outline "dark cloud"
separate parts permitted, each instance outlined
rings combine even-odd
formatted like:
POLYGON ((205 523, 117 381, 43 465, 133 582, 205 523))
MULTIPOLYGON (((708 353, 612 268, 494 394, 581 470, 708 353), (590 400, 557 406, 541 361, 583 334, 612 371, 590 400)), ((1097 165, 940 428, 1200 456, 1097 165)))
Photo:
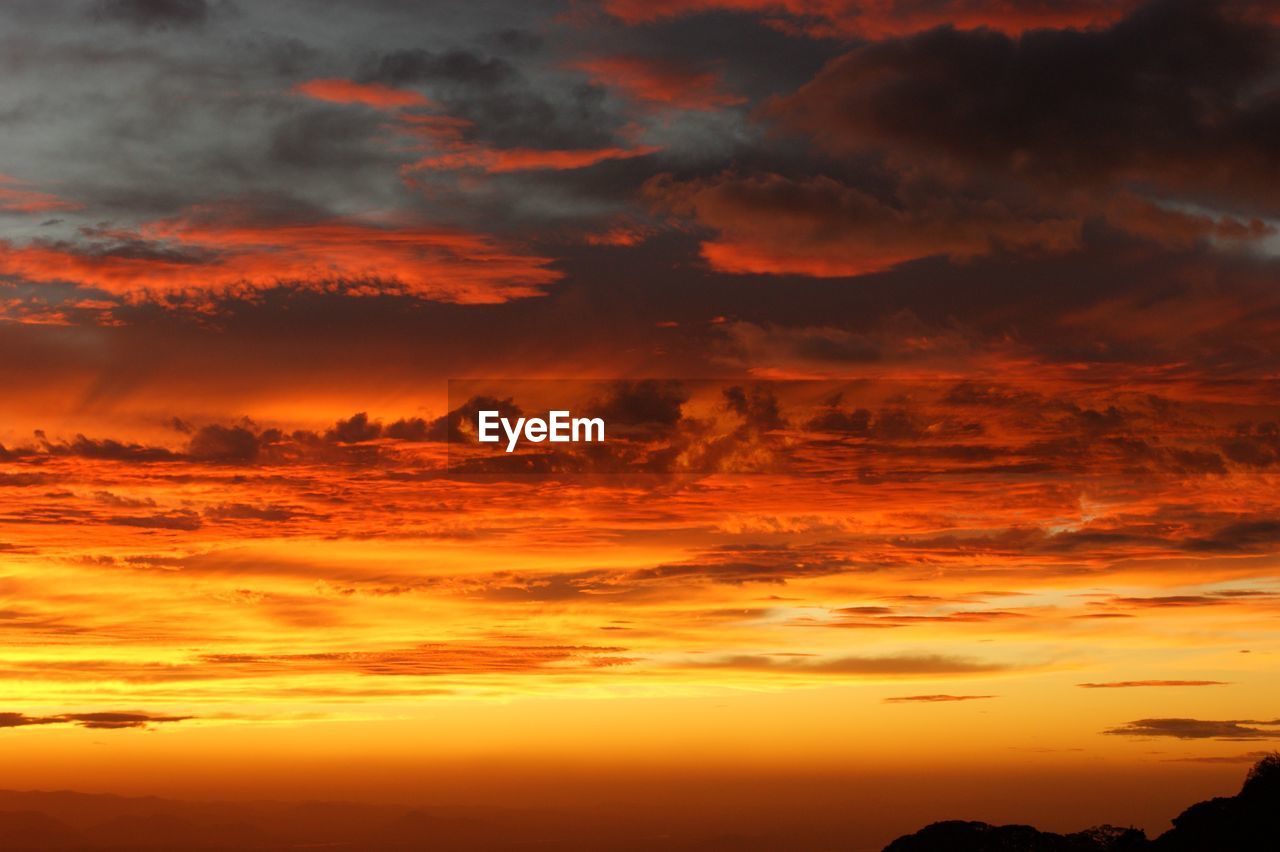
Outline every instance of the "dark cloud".
POLYGON ((741 386, 736 385, 722 390, 722 395, 728 408, 744 420, 748 429, 764 432, 786 428, 787 424, 782 415, 778 399, 772 390, 761 385, 741 386))
POLYGON ((625 127, 625 119, 610 112, 606 107, 604 90, 596 86, 581 84, 554 98, 531 88, 508 87, 469 96, 456 96, 445 99, 450 113, 471 122, 471 126, 466 135, 502 148, 528 147, 553 150, 605 148, 618 142, 618 133, 625 127))
POLYGON ((741 274, 800 274, 823 278, 863 276, 934 255, 961 261, 1008 250, 1056 254, 1081 246, 1081 220, 1077 217, 991 199, 970 199, 961 195, 937 193, 934 197, 880 198, 866 188, 826 175, 794 177, 768 172, 749 174, 726 172, 713 177, 683 181, 660 175, 646 184, 646 196, 677 213, 691 216, 718 235, 702 244, 702 255, 715 270, 741 274))
POLYGON ((783 584, 789 579, 842 573, 858 569, 859 564, 836 548, 749 544, 723 545, 704 551, 695 558, 684 562, 665 564, 632 572, 628 577, 633 581, 667 581, 678 580, 733 584, 756 583, 783 584))
POLYGON ((293 507, 288 506, 268 505, 262 506, 239 503, 223 503, 204 509, 204 515, 207 519, 216 521, 235 520, 247 520, 277 522, 290 520, 298 516, 298 511, 293 507))
POLYGON ((759 100, 799 88, 847 46, 843 41, 816 41, 756 16, 708 9, 704 14, 673 20, 654 20, 638 26, 601 28, 592 52, 610 55, 642 56, 656 60, 693 65, 708 65, 708 57, 716 57, 714 67, 720 72, 725 90, 759 100))
POLYGON ((332 105, 309 103, 281 115, 270 131, 267 151, 272 164, 293 173, 319 175, 327 173, 361 174, 369 175, 377 169, 393 169, 398 161, 379 138, 384 136, 385 118, 370 110, 354 110, 332 105))
POLYGON ((603 398, 591 404, 589 408, 591 415, 604 418, 608 424, 623 427, 673 427, 683 418, 682 407, 689 399, 689 392, 679 381, 647 379, 614 383, 603 398))
POLYGON ((143 728, 153 724, 177 722, 195 718, 190 716, 163 716, 141 713, 111 712, 96 712, 91 713, 67 714, 59 718, 87 728, 102 729, 143 728))
POLYGON ((711 269, 731 274, 861 277, 940 255, 955 264, 991 255, 1007 263, 1012 255, 1055 256, 1092 249, 1112 230, 1168 248, 1254 244, 1275 232, 1265 219, 1280 210, 1275 150, 1280 116, 1275 86, 1277 30, 1264 19, 1234 14, 1232 4, 1163 0, 1139 8, 1107 28, 1030 30, 1012 35, 992 29, 940 28, 865 42, 825 66, 810 82, 769 102, 759 114, 810 137, 818 152, 802 159, 771 138, 766 152, 714 173, 659 175, 646 184, 646 194, 657 206, 693 220, 707 236, 700 251, 711 269))
POLYGON ((1266 593, 1246 590, 1234 593, 1228 592, 1205 594, 1167 595, 1143 597, 1118 597, 1111 599, 1113 603, 1131 607, 1144 608, 1174 608, 1229 605, 1236 603, 1246 603, 1252 599, 1269 597, 1266 593))
POLYGON ((491 44, 497 49, 510 54, 525 54, 537 52, 543 47, 545 40, 541 34, 521 28, 510 27, 486 34, 484 40, 491 44))
POLYGON ((95 499, 105 505, 118 508, 154 508, 156 504, 152 498, 129 498, 114 494, 108 491, 99 491, 94 494, 95 499))
POLYGON ((820 49, 822 41, 868 40, 944 26, 991 29, 1012 32, 1041 28, 1091 28, 1115 19, 1141 0, 1057 0, 1049 4, 1041 0, 1003 0, 991 4, 969 0, 887 0, 871 4, 861 0, 827 0, 821 3, 795 2, 761 2, 757 0, 685 0, 681 2, 655 2, 651 0, 606 0, 604 10, 634 26, 670 19, 694 17, 720 19, 729 11, 752 16, 781 31, 816 41, 813 49, 820 49))
POLYGON ((210 16, 211 7, 207 0, 97 0, 90 5, 91 15, 97 20, 123 22, 142 29, 188 28, 203 25, 210 16))
POLYGON ((1280 520, 1266 519, 1245 521, 1227 525, 1216 531, 1210 537, 1195 539, 1188 542, 1189 549, 1212 552, 1272 552, 1280 541, 1280 520))
POLYGON ((1213 721, 1184 718, 1153 718, 1133 721, 1119 727, 1103 731, 1104 734, 1135 737, 1164 737, 1182 739, 1256 740, 1280 738, 1280 720, 1263 721, 1251 720, 1235 720, 1213 721))
POLYGON ((424 418, 401 418, 387 425, 383 431, 384 436, 392 439, 408 441, 420 441, 427 440, 431 428, 424 418))
POLYGON ((513 65, 500 57, 487 57, 468 50, 454 49, 438 53, 420 49, 392 51, 379 57, 364 75, 364 79, 399 85, 418 83, 446 82, 481 87, 493 87, 517 78, 518 73, 513 65))
POLYGON ((177 716, 161 715, 138 712, 104 712, 72 713, 49 716, 32 716, 15 712, 0 713, 0 728, 69 724, 92 729, 107 730, 134 728, 146 728, 155 724, 179 722, 196 718, 192 716, 177 716))
POLYGON ((536 645, 455 642, 431 644, 389 651, 323 653, 276 655, 232 654, 207 655, 201 658, 203 664, 217 667, 222 677, 238 672, 242 677, 292 672, 300 674, 317 671, 353 672, 366 675, 419 676, 491 673, 529 673, 547 670, 570 670, 575 667, 596 669, 624 665, 631 661, 621 655, 626 649, 617 647, 536 645))
POLYGON ((175 460, 179 456, 170 450, 111 439, 96 440, 80 435, 70 442, 53 442, 48 440, 42 432, 38 432, 36 436, 44 450, 52 455, 66 455, 105 461, 140 462, 161 462, 175 460))
MULTIPOLYGON (((454 443, 475 443, 475 425, 478 421, 479 411, 484 410, 498 411, 500 416, 510 419, 522 417, 524 413, 511 397, 501 399, 484 395, 477 395, 469 398, 426 426, 422 433, 424 439, 454 443)), ((417 424, 410 421, 398 421, 401 425, 397 428, 397 432, 417 434, 419 430, 417 424)))
POLYGON ((1231 460, 1251 467, 1264 468, 1272 466, 1280 462, 1280 424, 1270 421, 1252 424, 1240 424, 1235 429, 1235 434, 1222 442, 1222 451, 1231 460))
POLYGON ((1183 192, 1274 211, 1280 201, 1273 189, 1280 184, 1276 157, 1279 102, 1275 99, 1276 31, 1265 23, 1233 16, 1230 3, 1164 0, 1140 8, 1110 28, 1089 30, 1033 30, 1016 37, 985 29, 963 31, 947 28, 863 45, 825 68, 809 85, 775 105, 776 114, 818 135, 821 144, 845 152, 881 147, 946 158, 956 164, 1013 179, 1043 179, 1062 185, 1148 181, 1163 192, 1183 192))
POLYGON ((0 472, 0 487, 32 487, 44 485, 57 481, 56 477, 47 474, 23 472, 18 473, 0 472))
POLYGON ((1263 751, 1254 751, 1233 755, 1214 755, 1174 758, 1170 759, 1177 762, 1184 762, 1210 764, 1253 764, 1262 759, 1271 756, 1275 752, 1263 751))
POLYGON ((249 463, 256 459, 261 448, 259 435, 245 426, 225 426, 210 424, 199 429, 192 437, 188 445, 188 454, 195 460, 234 463, 249 463))
POLYGON ((383 430, 381 424, 376 422, 371 423, 366 413, 360 412, 348 419, 337 421, 333 427, 326 432, 325 436, 328 440, 345 443, 356 443, 374 440, 381 436, 383 430))
POLYGON ((191 532, 201 528, 202 522, 199 514, 190 510, 173 510, 168 512, 137 516, 119 516, 106 518, 105 523, 112 525, 134 527, 149 529, 159 529, 191 532))

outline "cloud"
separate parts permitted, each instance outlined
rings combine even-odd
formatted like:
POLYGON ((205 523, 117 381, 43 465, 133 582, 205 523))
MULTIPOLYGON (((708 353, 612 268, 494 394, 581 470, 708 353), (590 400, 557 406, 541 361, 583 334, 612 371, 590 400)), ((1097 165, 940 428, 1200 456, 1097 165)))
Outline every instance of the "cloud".
POLYGON ((98 491, 93 495, 97 500, 105 505, 118 508, 153 508, 157 505, 152 498, 131 498, 120 496, 108 491, 98 491))
POLYGON ((589 409, 592 416, 603 417, 608 424, 626 428, 670 428, 678 424, 683 417, 682 407, 690 398, 689 390, 677 381, 652 379, 618 381, 612 384, 604 397, 591 403, 589 409))
POLYGON ((1280 520, 1267 519, 1245 521, 1229 524, 1219 529, 1206 537, 1195 539, 1189 542, 1190 549, 1211 552, 1271 552, 1280 541, 1280 520))
POLYGON ((126 23, 141 29, 193 28, 204 24, 210 15, 211 8, 207 0, 97 0, 89 6, 93 17, 100 21, 110 21, 126 23))
POLYGON ((574 62, 571 66, 586 73, 593 83, 614 88, 637 100, 682 109, 709 110, 743 103, 745 98, 725 91, 719 73, 682 66, 668 61, 629 56, 600 56, 574 62))
POLYGON ((1080 687, 1093 689, 1106 688, 1132 688, 1155 687, 1193 687, 1227 685, 1227 682, 1212 680, 1140 680, 1138 681, 1129 681, 1086 683, 1076 684, 1080 687))
POLYGON ((443 642, 385 651, 303 653, 299 654, 208 654, 200 658, 201 664, 217 668, 219 676, 254 676, 293 672, 299 674, 322 671, 388 676, 437 676, 494 673, 510 674, 598 669, 626 665, 632 661, 619 655, 627 650, 621 647, 451 642, 443 642))
POLYGON ((1103 731, 1104 734, 1135 737, 1166 737, 1180 739, 1257 740, 1280 738, 1280 720, 1263 721, 1253 720, 1236 720, 1212 721, 1187 718, 1153 718, 1133 721, 1119 727, 1103 731))
POLYGON ((1171 758, 1173 762, 1185 762, 1209 764, 1255 764, 1260 760, 1273 755, 1274 751, 1253 751, 1234 755, 1217 755, 1171 758))
POLYGON ((382 428, 380 423, 370 422, 366 412, 360 412, 347 419, 337 421, 333 427, 326 432, 326 438, 332 441, 344 443, 356 443, 374 440, 382 435, 382 428))
POLYGON ((66 455, 103 461, 142 462, 160 462, 177 460, 179 455, 167 449, 112 439, 92 439, 79 434, 71 442, 51 442, 43 432, 37 432, 36 436, 44 451, 52 455, 66 455))
POLYGON ((100 730, 110 730, 146 728, 158 724, 179 722, 197 718, 192 716, 175 716, 161 715, 139 712, 104 712, 72 713, 49 716, 32 716, 15 712, 2 712, 0 716, 0 728, 9 728, 52 725, 71 725, 100 730))
POLYGON ((468 156, 489 161, 498 173, 516 172, 521 152, 623 151, 640 147, 635 141, 642 128, 607 102, 605 88, 588 83, 563 87, 547 85, 545 79, 531 78, 505 59, 456 50, 437 53, 421 50, 388 52, 367 63, 360 79, 380 84, 409 85, 425 87, 442 106, 440 113, 404 112, 396 115, 396 135, 418 139, 425 150, 438 157, 453 157, 457 164, 447 168, 458 169, 468 156), (504 160, 499 157, 505 151, 514 152, 504 160))
POLYGON ((891 697, 882 700, 886 703, 908 703, 912 702, 935 703, 956 702, 987 699, 998 697, 993 695, 961 695, 939 694, 928 694, 924 695, 918 695, 891 697))
POLYGON ((340 221, 287 223, 255 223, 248 212, 222 208, 193 211, 187 216, 147 224, 136 234, 104 234, 87 243, 35 241, 20 245, 0 240, 0 273, 33 282, 66 282, 134 299, 181 305, 186 297, 200 301, 201 295, 239 293, 285 287, 339 291, 350 295, 401 294, 423 299, 467 303, 495 303, 543 294, 543 287, 559 279, 561 274, 548 267, 551 259, 523 253, 490 236, 447 228, 340 221))
POLYGON ((545 150, 524 148, 492 149, 480 147, 465 147, 445 153, 424 157, 407 167, 409 171, 475 169, 492 174, 526 171, 545 170, 561 171, 587 168, 610 160, 625 160, 649 155, 661 149, 655 146, 640 146, 628 148, 614 146, 605 148, 564 150, 545 150))
POLYGON ((117 516, 105 518, 105 523, 112 525, 134 527, 149 529, 163 529, 179 531, 194 531, 201 528, 202 522, 198 514, 190 510, 183 509, 140 516, 117 516))
POLYGON ((261 448, 259 435, 244 426, 225 426, 217 424, 209 424, 198 429, 188 443, 187 452, 194 460, 236 463, 249 463, 256 459, 261 448))
POLYGON ((647 196, 717 233, 701 244, 702 257, 716 270, 736 274, 796 274, 817 277, 853 277, 886 270, 909 261, 937 255, 961 261, 1001 250, 1032 250, 1055 253, 1079 247, 1082 227, 1079 218, 1016 210, 1001 202, 940 196, 901 205, 877 198, 866 191, 827 176, 792 178, 770 173, 743 175, 725 172, 717 177, 682 181, 664 175, 646 184, 647 196))
POLYGON ((0 211, 27 213, 47 213, 53 211, 69 211, 81 209, 82 205, 63 199, 55 195, 30 189, 28 185, 12 177, 0 173, 0 211))
POLYGON ((1111 603, 1136 608, 1151 608, 1158 609, 1221 606, 1249 603, 1250 599, 1268 599, 1273 597, 1265 592, 1250 590, 1237 590, 1204 594, 1139 596, 1116 597, 1111 599, 1111 603))
MULTIPOLYGON (((1276 29, 1264 22, 1232 14, 1233 4, 1165 0, 1144 6, 1107 28, 1083 31, 1035 30, 1016 37, 990 30, 959 31, 947 28, 862 45, 826 67, 812 82, 771 108, 785 121, 812 134, 818 144, 843 155, 875 149, 921 158, 986 179, 1045 185, 1075 196, 1095 190, 1105 199, 1123 199, 1114 189, 1145 184, 1159 195, 1180 195, 1247 208, 1278 210, 1280 177, 1266 129, 1275 118, 1276 29)), ((1160 227, 1149 219, 1143 227, 1160 227)))
POLYGON ((368 79, 395 85, 442 82, 490 88, 519 79, 519 73, 511 63, 501 57, 486 57, 469 50, 454 48, 440 52, 435 52, 422 49, 407 49, 388 52, 379 56, 365 74, 368 79))
POLYGON ((1232 436, 1223 440, 1222 449, 1226 456, 1236 462, 1257 468, 1265 468, 1280 462, 1280 425, 1272 420, 1256 423, 1245 423, 1237 425, 1232 436))
POLYGON ((837 547, 771 545, 742 543, 707 549, 688 561, 668 563, 631 572, 628 577, 632 582, 669 581, 677 580, 732 584, 757 583, 782 584, 792 579, 844 573, 855 569, 858 564, 837 547))
POLYGON ((988 673, 1009 670, 1009 665, 944 655, 925 654, 886 656, 852 656, 828 658, 803 655, 779 655, 744 654, 726 656, 711 660, 687 663, 687 667, 837 676, 850 675, 911 676, 919 675, 988 673))
POLYGON ((876 39, 951 25, 962 29, 985 28, 1013 33, 1035 28, 1087 28, 1110 22, 1138 4, 1140 0, 1068 0, 1048 4, 1039 0, 1008 0, 998 3, 975 3, 968 0, 942 0, 926 3, 898 0, 870 3, 860 0, 835 0, 819 3, 802 0, 607 0, 605 10, 628 23, 638 24, 717 11, 731 11, 757 15, 782 30, 805 33, 817 38, 856 37, 876 39))
POLYGON ((311 98, 334 103, 363 105, 377 109, 389 109, 394 110, 409 107, 430 107, 435 105, 430 99, 419 93, 376 83, 361 83, 339 78, 323 78, 306 81, 295 86, 293 91, 311 98))
POLYGON ((288 521, 298 516, 298 512, 296 508, 288 506, 268 505, 261 506, 241 503, 223 503, 205 509, 203 514, 207 519, 216 521, 239 520, 278 522, 288 521))
POLYGON ((990 29, 941 29, 862 43, 827 65, 799 90, 770 99, 756 114, 780 133, 733 170, 655 176, 644 187, 653 204, 699 225, 701 256, 714 270, 732 274, 834 278, 883 273, 910 262, 941 256, 956 265, 984 257, 1057 256, 1080 251, 1115 231, 1168 248, 1235 250, 1275 235, 1268 217, 1280 215, 1279 177, 1267 131, 1275 111, 1276 27, 1218 5, 1162 0, 1099 29, 1034 30, 1013 36, 990 29), (804 159, 776 140, 788 132, 809 140, 815 154, 804 159), (1173 46, 1185 37, 1197 48, 1187 56, 1173 46), (1176 69, 1175 96, 1166 85, 1169 68, 1176 69))

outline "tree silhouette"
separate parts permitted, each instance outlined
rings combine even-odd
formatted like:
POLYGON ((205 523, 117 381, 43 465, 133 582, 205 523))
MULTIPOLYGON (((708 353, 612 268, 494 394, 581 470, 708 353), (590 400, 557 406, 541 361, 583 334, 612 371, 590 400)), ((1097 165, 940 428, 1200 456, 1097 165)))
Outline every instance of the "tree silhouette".
POLYGON ((979 822, 939 822, 892 842, 884 852, 1271 852, 1280 848, 1280 752, 1264 756, 1250 770, 1238 795, 1229 797, 1219 797, 1192 805, 1173 820, 1173 828, 1151 841, 1140 830, 1101 826, 1066 835, 1043 832, 1028 826, 993 826, 979 822))

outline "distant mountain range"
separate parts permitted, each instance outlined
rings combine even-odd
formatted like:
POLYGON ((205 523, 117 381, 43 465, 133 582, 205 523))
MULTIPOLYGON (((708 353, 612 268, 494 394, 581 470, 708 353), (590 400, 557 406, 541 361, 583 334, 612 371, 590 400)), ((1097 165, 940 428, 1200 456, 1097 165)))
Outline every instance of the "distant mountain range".
POLYGON ((1280 753, 1260 760, 1250 771, 1239 794, 1231 797, 1218 797, 1192 805, 1173 820, 1173 828, 1151 840, 1139 829, 1102 826, 1071 834, 1056 834, 1021 825, 994 826, 980 822, 952 821, 936 823, 892 842, 883 852, 1256 852, 1280 851, 1280 753))
MULTIPOLYGON (((0 850, 7 852, 264 852, 282 850, 316 850, 320 852, 391 852, 428 849, 432 852, 578 852, 585 849, 618 852, 843 852, 851 848, 846 839, 769 835, 748 831, 726 834, 657 828, 651 814, 624 810, 529 810, 495 807, 420 808, 340 802, 194 802, 85 793, 0 791, 0 850)), ((1192 805, 1174 820, 1174 828, 1151 840, 1139 829, 1102 826, 1071 834, 1056 834, 1021 825, 994 826, 979 822, 940 822, 891 842, 884 852, 1271 852, 1280 849, 1280 757, 1279 753, 1255 764, 1238 794, 1192 805)))

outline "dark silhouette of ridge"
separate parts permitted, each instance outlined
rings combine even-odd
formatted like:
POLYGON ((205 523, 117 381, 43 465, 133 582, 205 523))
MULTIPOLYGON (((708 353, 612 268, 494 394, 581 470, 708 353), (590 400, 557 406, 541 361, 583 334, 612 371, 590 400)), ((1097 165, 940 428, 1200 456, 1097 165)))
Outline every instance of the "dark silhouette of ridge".
POLYGON ((901 837, 886 846, 884 852, 1269 852, 1280 849, 1280 753, 1267 756, 1252 767, 1240 792, 1236 796, 1215 798, 1192 805, 1174 819, 1172 828, 1152 841, 1141 830, 1103 825, 1067 835, 1041 831, 1026 825, 995 826, 980 822, 950 821, 934 823, 913 834, 901 837))

